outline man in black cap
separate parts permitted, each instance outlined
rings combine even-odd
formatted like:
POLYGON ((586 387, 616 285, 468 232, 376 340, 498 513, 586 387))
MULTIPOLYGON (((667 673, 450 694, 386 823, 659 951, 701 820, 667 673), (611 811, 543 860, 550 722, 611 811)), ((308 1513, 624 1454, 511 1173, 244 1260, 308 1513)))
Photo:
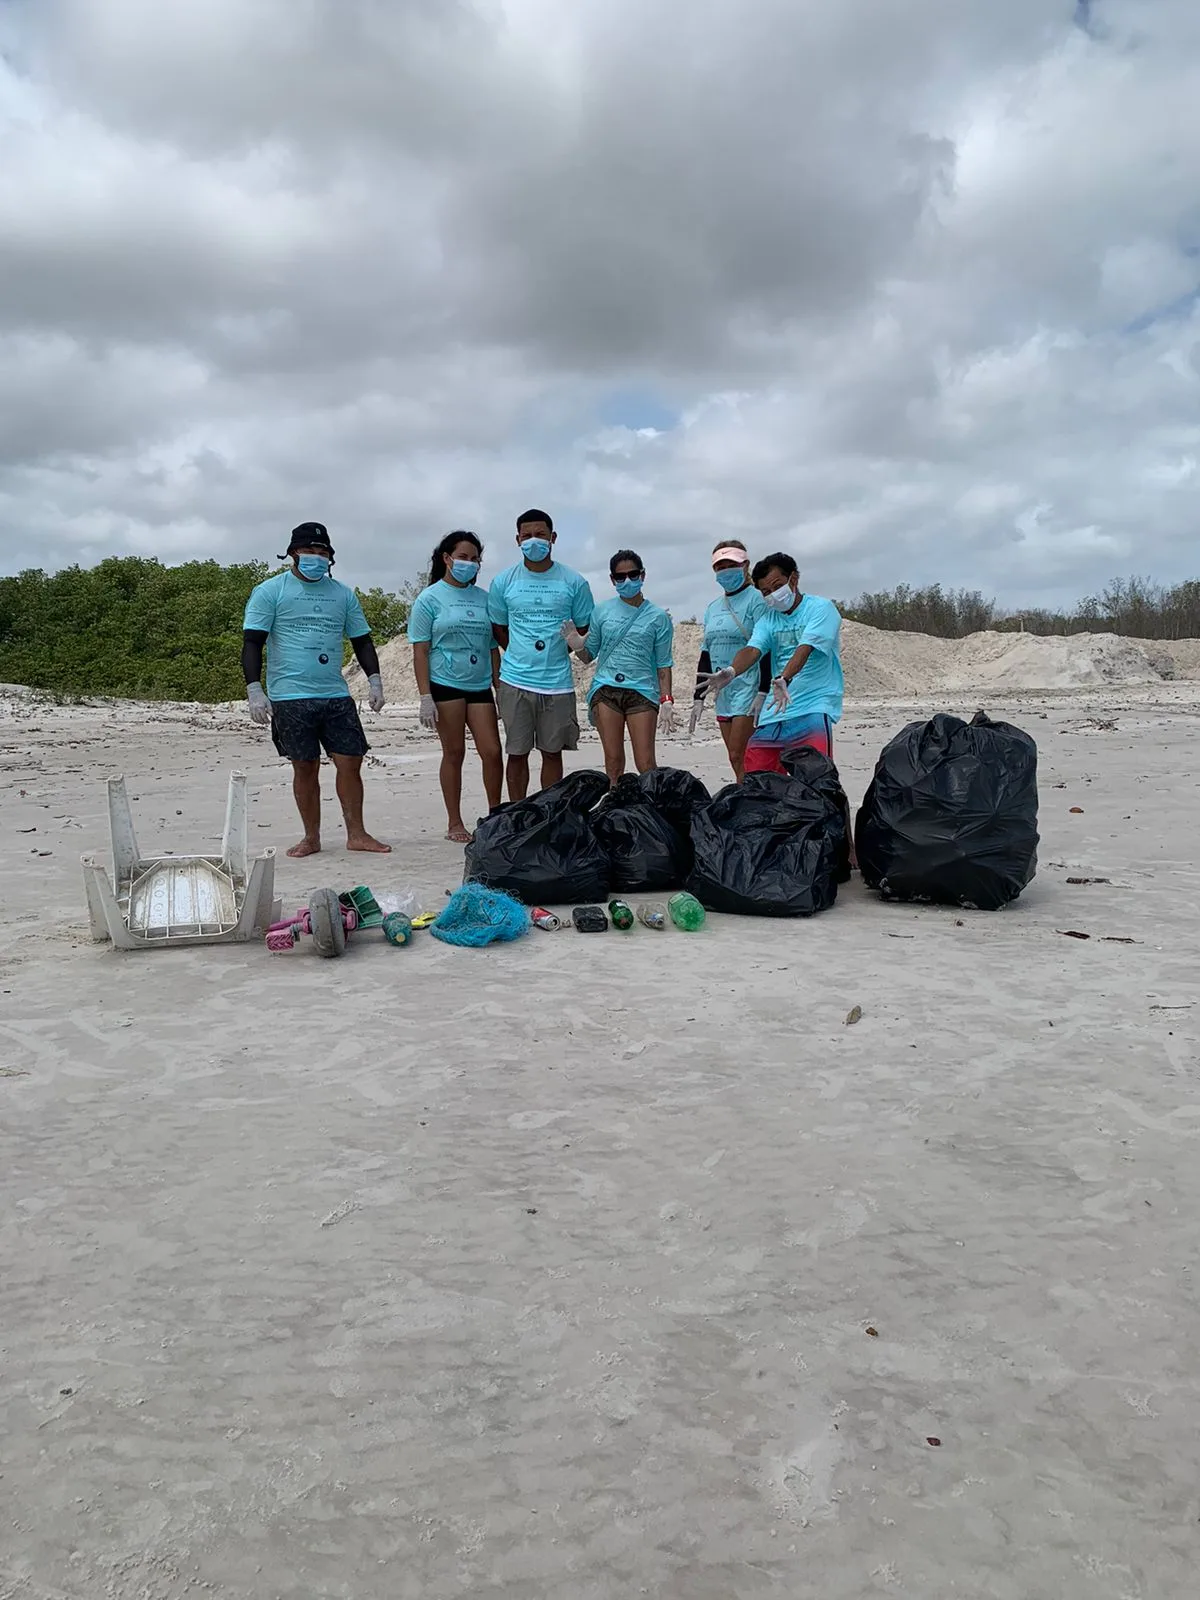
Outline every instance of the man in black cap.
POLYGON ((347 637, 368 680, 370 710, 380 712, 385 704, 378 655, 355 591, 330 576, 335 553, 324 525, 311 521, 294 528, 287 550, 288 569, 254 587, 245 612, 242 659, 251 718, 258 727, 270 725, 276 750, 294 765, 293 791, 304 828, 303 839, 286 853, 296 859, 321 850, 320 760, 322 748, 336 769, 336 784, 350 850, 385 853, 392 848, 367 834, 363 822, 362 760, 369 748, 358 712, 342 673, 343 642, 347 637), (264 645, 267 649, 267 691, 261 685, 264 645))

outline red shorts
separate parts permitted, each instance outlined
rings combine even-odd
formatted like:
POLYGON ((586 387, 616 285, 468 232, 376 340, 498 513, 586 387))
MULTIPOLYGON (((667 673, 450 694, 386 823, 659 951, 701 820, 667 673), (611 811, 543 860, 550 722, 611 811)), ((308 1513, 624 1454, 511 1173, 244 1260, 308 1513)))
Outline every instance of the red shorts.
POLYGON ((757 729, 750 740, 745 753, 744 770, 747 775, 756 772, 771 772, 787 775, 781 759, 788 753, 803 747, 811 748, 832 760, 832 724, 826 715, 808 715, 789 719, 757 729))

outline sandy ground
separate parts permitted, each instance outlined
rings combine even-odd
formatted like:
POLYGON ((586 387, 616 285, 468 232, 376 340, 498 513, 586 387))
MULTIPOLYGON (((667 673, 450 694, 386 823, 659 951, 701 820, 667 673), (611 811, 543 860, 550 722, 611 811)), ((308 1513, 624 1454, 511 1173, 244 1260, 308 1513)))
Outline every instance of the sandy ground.
MULTIPOLYGON (((990 703, 1037 735, 1042 749, 1044 865, 1023 901, 998 916, 882 907, 853 883, 832 912, 805 925, 713 918, 703 934, 543 935, 477 954, 420 942, 397 952, 365 937, 337 964, 250 948, 121 956, 86 940, 78 855, 105 846, 103 777, 127 773, 144 847, 189 849, 219 834, 227 770, 251 774, 256 841, 287 847, 296 834, 285 772, 241 712, 0 704, 0 821, 5 913, 0 932, 0 1600, 377 1600, 797 1599, 1156 1600, 1193 1593, 1200 1531, 1200 1381, 1191 1352, 1200 1192, 1199 910, 1200 684, 1178 682, 990 703)), ((432 750, 406 711, 377 719, 367 820, 398 846, 382 868, 332 849, 317 865, 280 863, 280 892, 295 904, 313 884, 416 885, 434 907, 458 881, 462 853, 443 843, 432 750)), ((924 705, 859 701, 850 707, 837 754, 856 801, 881 743, 924 705)), ((722 752, 712 740, 667 756, 719 781, 722 752)))

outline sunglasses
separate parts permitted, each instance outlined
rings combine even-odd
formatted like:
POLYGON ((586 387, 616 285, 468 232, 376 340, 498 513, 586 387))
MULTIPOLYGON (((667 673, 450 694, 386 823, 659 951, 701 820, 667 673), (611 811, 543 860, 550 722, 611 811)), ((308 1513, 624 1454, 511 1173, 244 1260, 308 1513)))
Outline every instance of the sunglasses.
POLYGON ((615 583, 621 581, 633 578, 645 577, 644 569, 638 569, 636 570, 615 572, 611 574, 611 581, 615 583))

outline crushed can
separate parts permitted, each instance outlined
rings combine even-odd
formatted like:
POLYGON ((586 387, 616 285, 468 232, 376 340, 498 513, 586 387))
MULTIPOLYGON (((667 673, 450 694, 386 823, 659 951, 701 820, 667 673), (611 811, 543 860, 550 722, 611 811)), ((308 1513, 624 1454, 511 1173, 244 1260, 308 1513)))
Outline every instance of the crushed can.
POLYGON ((534 926, 545 931, 556 931, 562 929, 562 921, 557 915, 541 907, 536 907, 531 910, 530 917, 534 926))

